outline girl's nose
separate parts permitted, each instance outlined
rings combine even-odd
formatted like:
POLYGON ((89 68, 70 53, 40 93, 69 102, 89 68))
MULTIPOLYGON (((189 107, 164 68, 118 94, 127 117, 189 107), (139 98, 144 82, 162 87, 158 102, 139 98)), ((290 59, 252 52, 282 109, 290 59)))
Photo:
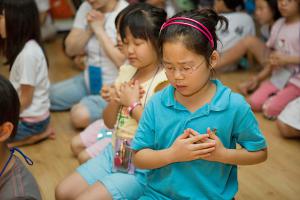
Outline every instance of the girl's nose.
POLYGON ((181 72, 180 70, 176 69, 175 70, 173 73, 174 73, 174 78, 177 79, 183 79, 184 77, 181 72))
POLYGON ((134 52, 134 50, 133 45, 128 44, 127 46, 127 50, 128 54, 133 54, 134 52))

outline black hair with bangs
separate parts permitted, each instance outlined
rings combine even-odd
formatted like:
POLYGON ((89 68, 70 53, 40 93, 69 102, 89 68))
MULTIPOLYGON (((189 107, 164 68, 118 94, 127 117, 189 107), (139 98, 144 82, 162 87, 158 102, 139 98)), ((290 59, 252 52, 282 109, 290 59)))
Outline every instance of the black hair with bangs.
POLYGON ((130 11, 122 17, 120 24, 120 34, 123 42, 126 36, 126 30, 128 27, 130 31, 134 38, 142 39, 145 40, 150 41, 157 51, 158 53, 158 39, 161 26, 162 26, 166 19, 167 15, 164 9, 158 8, 148 4, 142 3, 138 3, 142 5, 137 7, 137 8, 130 11))

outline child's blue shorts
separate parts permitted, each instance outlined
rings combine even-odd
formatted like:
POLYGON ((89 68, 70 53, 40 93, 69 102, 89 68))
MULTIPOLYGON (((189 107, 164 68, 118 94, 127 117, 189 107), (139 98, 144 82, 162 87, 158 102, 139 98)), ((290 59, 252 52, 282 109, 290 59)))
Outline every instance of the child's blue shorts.
POLYGON ((145 181, 144 177, 145 175, 144 171, 140 170, 136 170, 135 175, 126 174, 126 173, 113 172, 113 164, 112 166, 113 159, 113 151, 112 146, 110 143, 102 152, 101 154, 78 167, 76 171, 82 176, 89 185, 92 185, 98 181, 102 183, 110 193, 113 199, 127 200, 134 199, 138 199, 143 194, 145 181))
POLYGON ((37 135, 43 132, 48 128, 50 121, 50 115, 49 117, 42 121, 33 123, 21 121, 19 121, 18 126, 17 133, 13 139, 10 141, 17 141, 25 139, 28 137, 35 135, 37 135))

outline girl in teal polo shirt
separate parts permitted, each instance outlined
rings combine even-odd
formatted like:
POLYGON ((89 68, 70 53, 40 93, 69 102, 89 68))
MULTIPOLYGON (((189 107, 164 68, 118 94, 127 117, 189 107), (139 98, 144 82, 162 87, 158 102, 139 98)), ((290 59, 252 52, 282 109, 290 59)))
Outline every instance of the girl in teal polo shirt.
POLYGON ((212 10, 206 9, 199 11, 192 11, 179 13, 170 19, 161 27, 160 40, 162 55, 162 62, 165 68, 167 76, 171 85, 152 97, 145 109, 132 145, 134 151, 134 162, 137 168, 150 169, 147 175, 147 185, 144 195, 141 199, 233 199, 238 189, 237 172, 237 165, 248 165, 255 164, 265 161, 267 157, 267 149, 265 139, 252 112, 250 107, 241 95, 233 93, 230 89, 224 86, 220 81, 212 79, 213 72, 219 58, 215 28, 218 22, 227 24, 227 20, 223 17, 219 16, 212 10), (236 144, 240 144, 241 148, 236 149, 236 144))

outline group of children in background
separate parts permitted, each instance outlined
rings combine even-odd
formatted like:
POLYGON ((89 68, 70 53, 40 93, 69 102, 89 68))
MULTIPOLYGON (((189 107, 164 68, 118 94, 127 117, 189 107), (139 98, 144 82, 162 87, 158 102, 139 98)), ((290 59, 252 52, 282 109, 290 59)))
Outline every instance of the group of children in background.
MULTIPOLYGON (((13 153, 19 149, 13 147, 35 143, 46 138, 54 138, 55 134, 50 124, 50 111, 70 110, 71 123, 77 128, 86 128, 71 140, 71 148, 82 165, 57 186, 55 193, 57 199, 185 199, 233 199, 238 190, 237 165, 248 165, 263 162, 267 157, 267 145, 252 111, 261 112, 267 119, 275 119, 281 133, 284 137, 300 138, 300 0, 256 0, 254 16, 260 28, 256 37, 255 24, 251 16, 244 11, 245 5, 244 0, 214 0, 214 9, 202 8, 178 13, 174 1, 149 1, 129 4, 126 0, 87 0, 82 3, 76 14, 73 27, 64 42, 66 55, 75 58, 83 58, 83 72, 78 76, 50 86, 48 71, 48 59, 43 49, 38 8, 35 0, 0 0, 0 50, 10 68, 9 81, 0 76, 0 171, 0 197, 30 196, 35 199, 41 199, 35 180, 13 153), (255 58, 248 60, 248 67, 256 61, 260 68, 260 72, 238 86, 241 93, 246 96, 248 102, 240 95, 233 92, 214 77, 215 73, 237 70, 237 66, 246 66, 244 58, 255 58), (18 180, 18 174, 23 174, 27 182, 13 191, 6 184, 18 180), (237 149, 237 143, 242 147, 237 149)), ((29 163, 29 158, 20 152, 29 163)))

